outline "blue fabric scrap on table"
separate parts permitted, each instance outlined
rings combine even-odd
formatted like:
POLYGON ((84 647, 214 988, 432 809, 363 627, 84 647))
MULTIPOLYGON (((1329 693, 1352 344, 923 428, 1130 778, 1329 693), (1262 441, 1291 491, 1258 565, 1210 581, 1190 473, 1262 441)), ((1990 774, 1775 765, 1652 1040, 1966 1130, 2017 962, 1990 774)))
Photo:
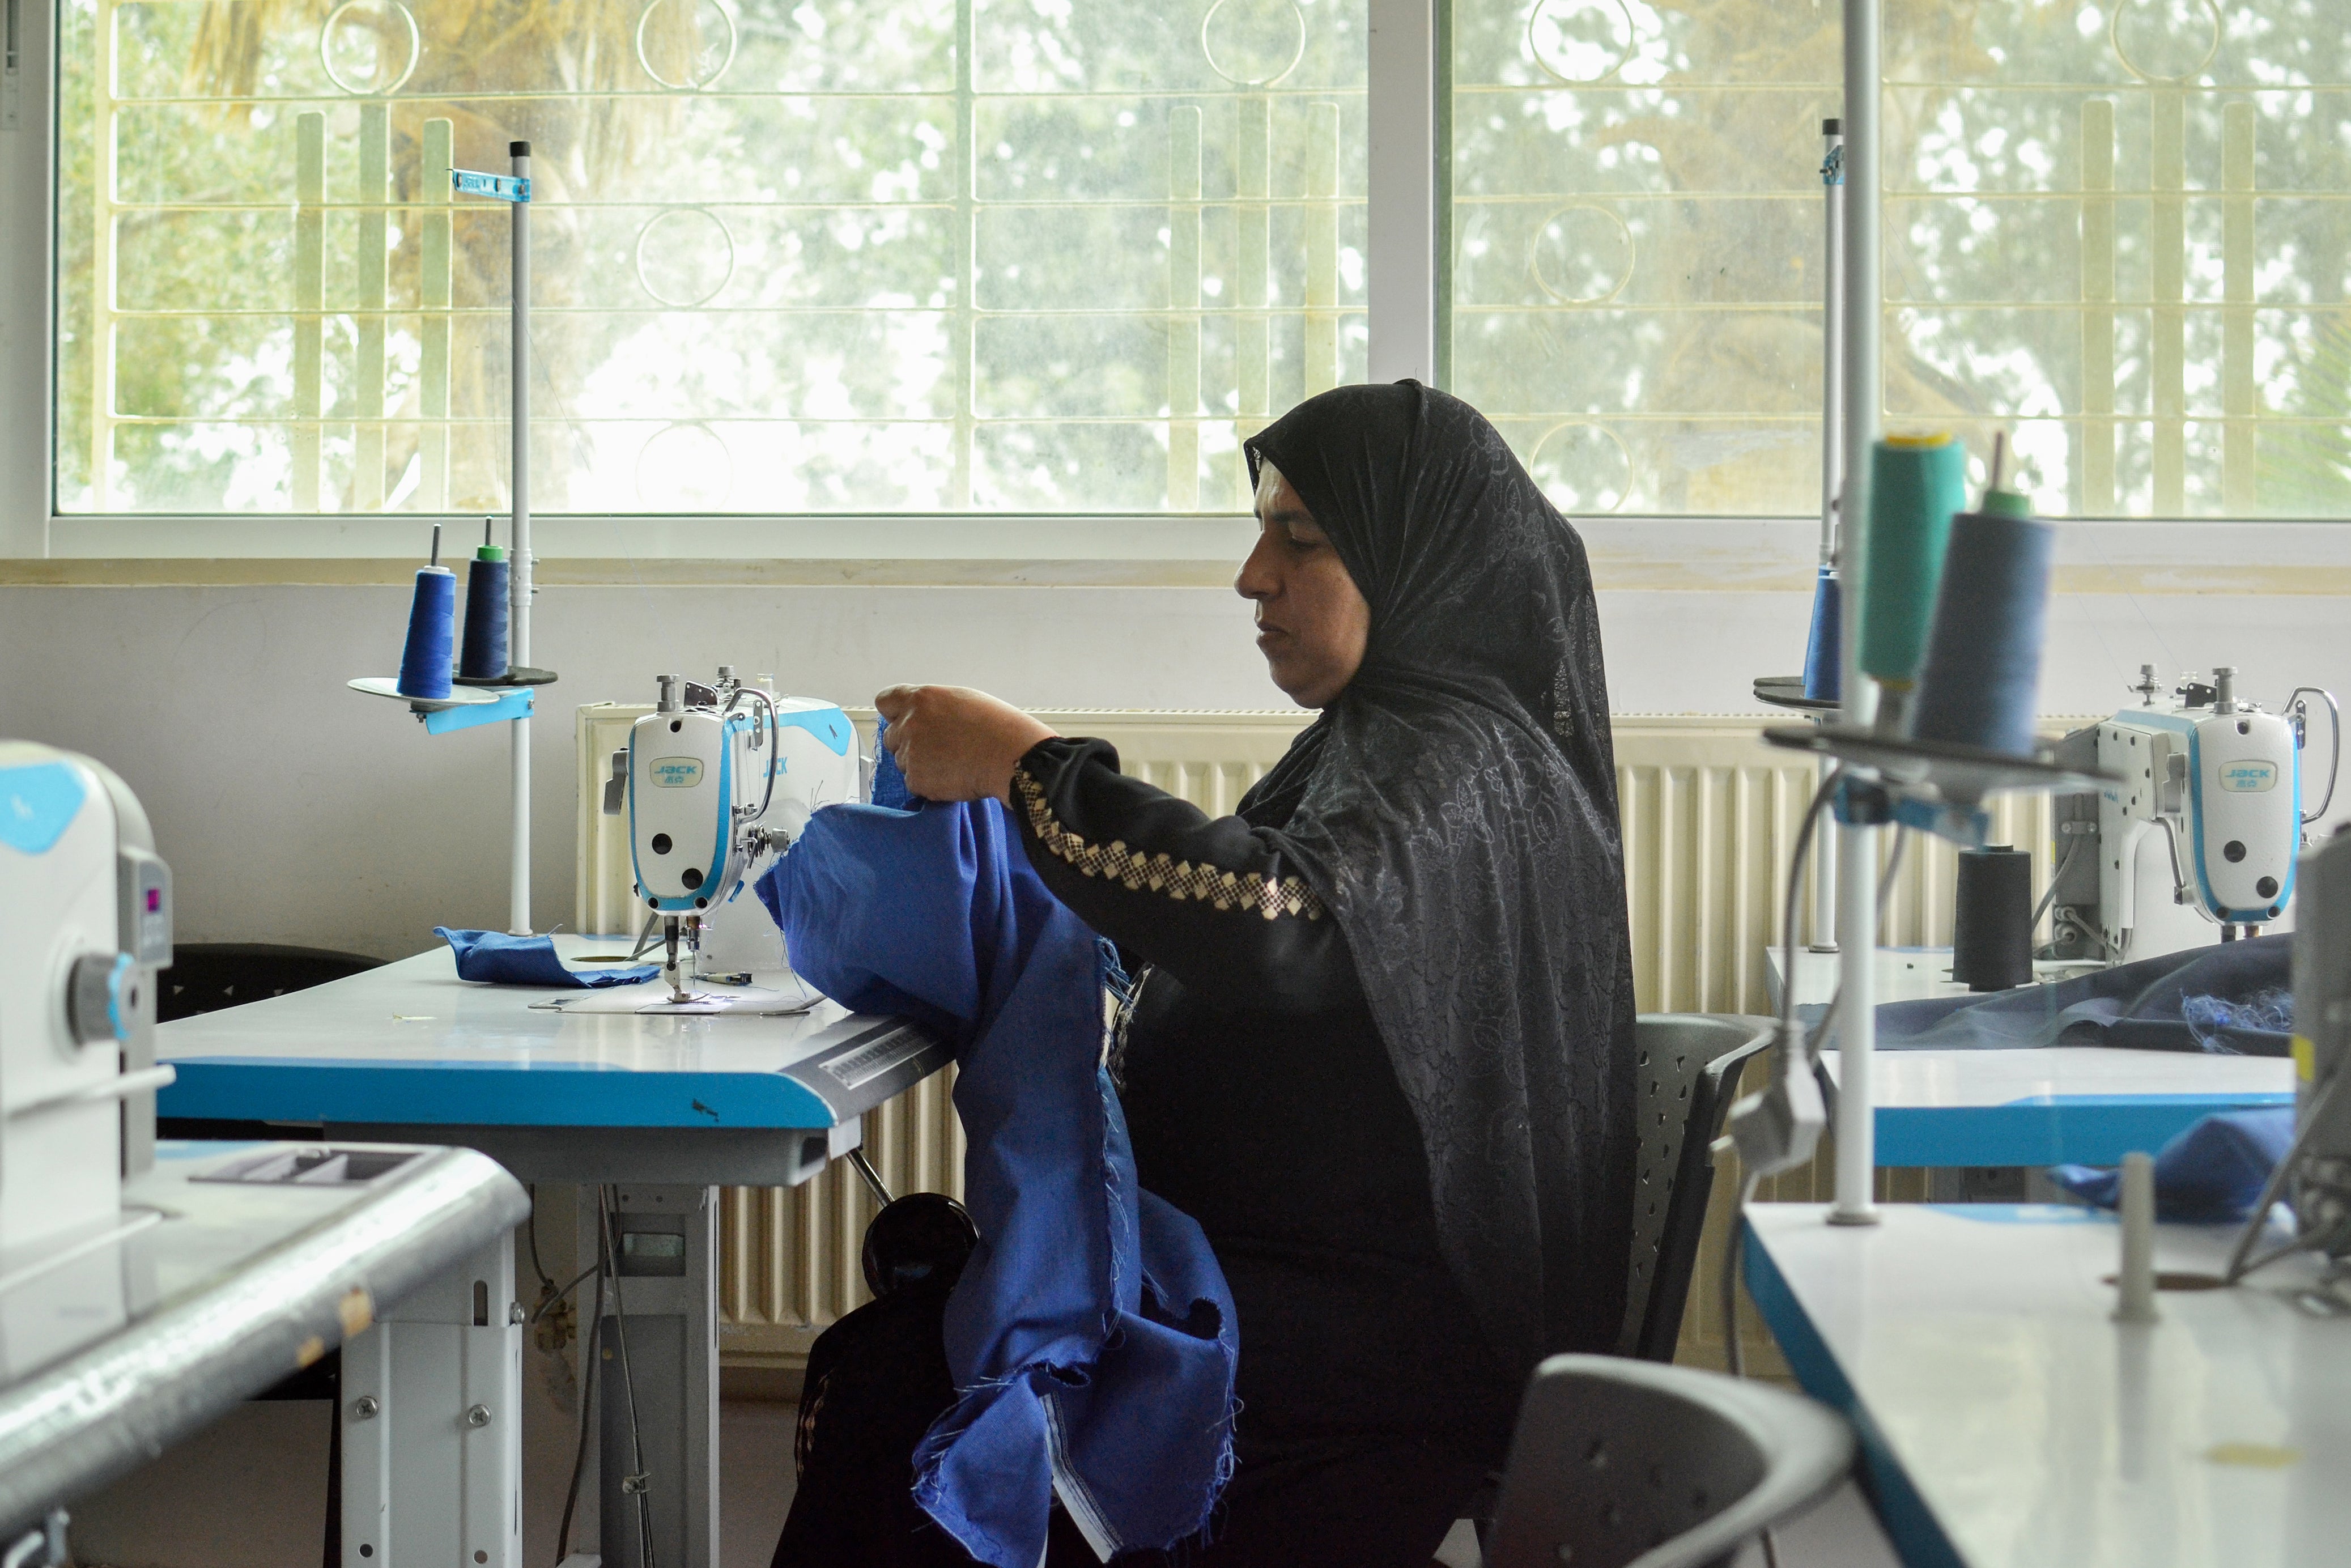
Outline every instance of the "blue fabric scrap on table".
POLYGON ((592 971, 575 971, 564 966, 556 954, 550 936, 519 936, 497 932, 435 927, 435 934, 447 941, 455 954, 458 977, 464 980, 545 988, 598 988, 645 982, 659 974, 659 966, 652 964, 592 971))
POLYGON ((2291 1018, 2276 1009, 2282 993, 2290 1012, 2291 933, 2240 940, 2113 967, 2064 981, 1988 994, 1886 1002, 1876 1009, 1878 1049, 2019 1049, 2064 1044, 2281 1057, 2290 1054, 2291 1018))
MULTIPOLYGON (((2166 1221, 2209 1222, 2241 1220, 2250 1213, 2264 1185, 2291 1145, 2294 1132, 2294 1108, 2281 1106, 2210 1113, 2172 1137, 2155 1157, 2157 1218, 2166 1221)), ((2051 1168, 2050 1180, 2075 1196, 2104 1208, 2116 1206, 2120 1175, 2116 1169, 2070 1165, 2051 1168)))
POLYGON ((1000 1568, 1034 1568, 1043 1556, 1055 1494, 1101 1555, 1167 1548, 1204 1529, 1232 1466, 1232 1389, 1238 1339, 1229 1289, 1196 1222, 1138 1186, 1122 1111, 1103 1061, 1107 1004, 1120 980, 1111 950, 1036 877, 1000 804, 992 801, 908 810, 846 804, 818 810, 799 841, 756 886, 785 933, 799 976, 845 1007, 925 1022, 951 1040, 960 1071, 953 1095, 967 1137, 966 1199, 980 1240, 946 1308, 944 1340, 959 1398, 933 1426, 914 1455, 914 1500, 975 1558, 1000 1568))

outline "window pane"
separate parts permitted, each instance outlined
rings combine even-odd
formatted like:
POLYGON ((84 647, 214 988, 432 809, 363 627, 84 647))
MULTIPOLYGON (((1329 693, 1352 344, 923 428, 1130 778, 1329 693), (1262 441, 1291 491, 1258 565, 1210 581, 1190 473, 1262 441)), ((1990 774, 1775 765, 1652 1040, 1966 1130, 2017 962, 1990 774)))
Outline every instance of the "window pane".
MULTIPOLYGON (((2052 515, 2351 517, 2351 39, 2337 0, 2116 0, 2107 7, 2042 0, 1966 7, 1889 0, 1884 56, 1886 416, 1888 428, 1950 428, 1981 457, 1995 428, 2011 431, 2039 505, 2052 515)), ((1755 0, 1686 12, 1609 0, 1456 0, 1451 360, 1457 389, 1497 415, 1557 499, 1576 509, 1801 515, 1818 507, 1822 219, 1818 124, 1840 101, 1836 8, 1755 0)))
POLYGON ((507 505, 509 210, 447 191, 446 165, 503 172, 510 139, 533 143, 533 499, 542 512, 1192 511, 1244 506, 1238 443, 1301 395, 1364 374, 1364 0, 498 0, 470 9, 367 0, 309 10, 247 0, 65 0, 59 131, 58 503, 66 511, 477 511, 507 505))

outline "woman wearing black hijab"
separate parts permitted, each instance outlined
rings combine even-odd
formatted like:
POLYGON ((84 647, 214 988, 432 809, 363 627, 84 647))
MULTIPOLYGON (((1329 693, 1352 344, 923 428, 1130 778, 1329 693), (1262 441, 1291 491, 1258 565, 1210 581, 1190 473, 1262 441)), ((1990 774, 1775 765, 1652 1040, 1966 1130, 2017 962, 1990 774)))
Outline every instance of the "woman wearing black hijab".
POLYGON ((893 753, 917 796, 1007 800, 1046 884, 1127 955, 1139 980, 1113 1048, 1140 1183, 1200 1221, 1228 1278, 1239 1319, 1238 1468, 1204 1563, 1423 1564, 1505 1451, 1518 1392, 1541 1354, 1617 1346, 1629 1264, 1634 1155, 1633 997, 1612 750, 1595 605, 1583 545, 1485 419, 1456 398, 1408 382, 1338 389, 1308 401, 1247 444, 1261 535, 1239 577, 1277 685, 1321 715, 1229 818, 1217 819, 1120 772, 1110 745, 1060 737, 1029 716, 959 687, 897 687, 878 696, 893 753))

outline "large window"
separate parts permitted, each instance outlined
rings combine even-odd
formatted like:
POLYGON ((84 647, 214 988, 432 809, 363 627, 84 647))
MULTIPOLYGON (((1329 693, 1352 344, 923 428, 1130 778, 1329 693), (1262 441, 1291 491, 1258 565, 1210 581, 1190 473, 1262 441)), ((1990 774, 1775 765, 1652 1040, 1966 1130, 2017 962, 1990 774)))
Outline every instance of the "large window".
POLYGON ((503 172, 511 139, 533 143, 533 502, 545 512, 1187 512, 1243 507, 1237 442, 1304 394, 1364 375, 1364 0, 61 0, 56 499, 64 512, 346 512, 496 510, 506 496, 508 231, 504 205, 449 195, 450 165, 503 172))
MULTIPOLYGON (((1176 515, 1240 508, 1238 441, 1304 394, 1366 373, 1366 0, 59 0, 57 503, 67 513, 364 513, 495 511, 506 497, 507 212, 448 194, 447 167, 502 170, 509 139, 535 144, 534 482, 544 512, 1176 515)), ((2009 428, 2043 508, 2077 517, 2351 517, 2351 28, 2341 0, 1886 0, 1886 421, 1955 430, 1980 453, 2009 428)), ((1818 125, 1840 99, 1836 0, 1437 0, 1446 43, 1439 376, 1490 414, 1571 512, 1800 517, 1818 506, 1823 199, 1818 125)))
MULTIPOLYGON (((1888 0, 1885 10, 1885 413, 1889 427, 1948 427, 1984 453, 1994 426, 2011 429, 2042 508, 2059 516, 2351 516, 2351 15, 2338 0, 1888 0)), ((1456 389, 1496 416, 1555 497, 1573 510, 1782 515, 1816 508, 1822 349, 1820 124, 1841 99, 1838 6, 1807 0, 1726 0, 1698 6, 1605 0, 1455 0, 1451 373, 1456 389)))

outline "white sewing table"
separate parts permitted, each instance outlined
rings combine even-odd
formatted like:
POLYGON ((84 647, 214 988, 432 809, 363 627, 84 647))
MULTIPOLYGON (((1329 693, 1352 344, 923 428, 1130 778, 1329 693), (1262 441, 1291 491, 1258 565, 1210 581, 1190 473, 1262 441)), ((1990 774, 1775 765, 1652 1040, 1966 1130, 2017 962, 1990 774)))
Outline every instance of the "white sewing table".
MULTIPOLYGON (((1823 1205, 1759 1204, 1749 1207, 1745 1270, 1750 1291, 1802 1387, 1855 1421, 1865 1488, 1907 1568, 2328 1568, 2351 1561, 2351 1297, 2319 1289, 2320 1265, 2298 1253, 2234 1288, 2161 1291, 2158 1324, 2126 1328, 2110 1322, 2119 1233, 2110 1216, 2066 1207, 1888 1205, 1876 1228, 1829 1227, 1823 1205)), ((2158 1227, 2158 1269, 2218 1277, 2234 1227, 2158 1227)))
POLYGON ((423 1568, 460 1563, 525 1568, 515 1509, 519 1478, 519 1326, 511 1321, 511 1229, 529 1209, 523 1189, 489 1160, 465 1150, 160 1141, 153 1168, 126 1179, 115 1219, 13 1250, 0 1268, 0 1531, 8 1538, 196 1433, 229 1408, 340 1348, 346 1396, 371 1396, 365 1416, 343 1424, 342 1536, 348 1563, 369 1558, 371 1568, 423 1568))
MULTIPOLYGON (((2170 1137, 2211 1112, 2293 1103, 2294 1067, 2283 1059, 2064 1046, 2021 1050, 1906 1050, 1876 1051, 1872 1057, 1877 1165, 1884 1166, 2025 1166, 2068 1163, 2113 1166, 2132 1150, 2156 1151, 2170 1137)), ((1949 980, 1949 949, 1879 949, 1876 979, 1880 1002, 1967 993, 1949 980)), ((1837 955, 1798 951, 1795 998, 1799 1006, 1826 1004, 1835 993, 1837 955)), ((2079 965, 2042 965, 2051 979, 2082 973, 2079 965)), ((1776 998, 1782 958, 1776 946, 1769 955, 1769 973, 1776 998)), ((1840 1072, 1839 1054, 1828 1050, 1822 1058, 1833 1079, 1840 1072)))
MULTIPOLYGON (((661 1568, 714 1568, 717 1548, 717 1186, 797 1186, 861 1143, 862 1114, 947 1063, 950 1052, 934 1034, 902 1019, 851 1014, 782 975, 756 975, 752 995, 814 1004, 787 1016, 759 1008, 718 1014, 633 1010, 667 996, 661 981, 604 990, 544 989, 462 982, 445 945, 350 978, 159 1026, 156 1051, 178 1074, 157 1100, 167 1134, 214 1137, 266 1127, 266 1136, 459 1145, 486 1153, 522 1180, 581 1183, 609 1201, 618 1275, 600 1326, 608 1375, 618 1332, 628 1334, 656 1549, 661 1568)), ((601 1539, 604 1568, 638 1568, 634 1490, 623 1492, 625 1464, 598 1462, 631 1441, 622 1391, 610 1375, 599 1378, 600 1441, 591 1445, 580 1510, 588 1542, 601 1539)), ((557 953, 576 968, 584 954, 626 954, 627 939, 557 936, 557 953)), ((596 1202, 583 1192, 580 1257, 596 1257, 596 1202)), ((578 1295, 582 1320, 593 1301, 591 1284, 578 1295)))

